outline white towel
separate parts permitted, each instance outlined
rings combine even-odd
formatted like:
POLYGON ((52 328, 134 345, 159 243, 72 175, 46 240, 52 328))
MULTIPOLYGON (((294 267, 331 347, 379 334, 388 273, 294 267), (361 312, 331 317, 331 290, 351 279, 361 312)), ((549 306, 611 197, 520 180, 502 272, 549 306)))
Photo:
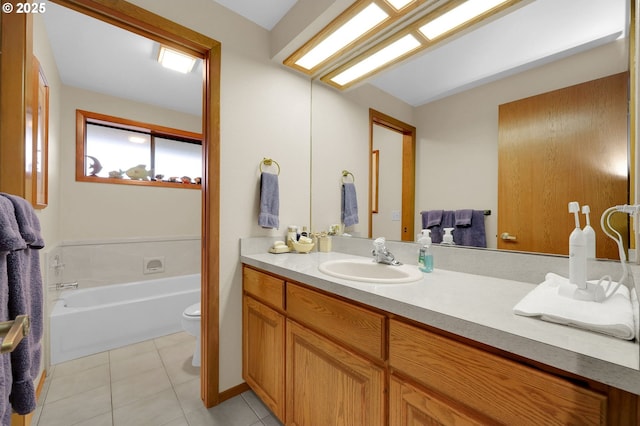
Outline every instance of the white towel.
POLYGON ((635 329, 633 308, 628 288, 622 284, 614 295, 604 302, 581 301, 559 295, 558 290, 561 284, 568 283, 568 279, 548 272, 543 282, 525 296, 513 309, 514 313, 520 315, 538 317, 543 320, 593 331, 628 340, 635 339, 635 329))

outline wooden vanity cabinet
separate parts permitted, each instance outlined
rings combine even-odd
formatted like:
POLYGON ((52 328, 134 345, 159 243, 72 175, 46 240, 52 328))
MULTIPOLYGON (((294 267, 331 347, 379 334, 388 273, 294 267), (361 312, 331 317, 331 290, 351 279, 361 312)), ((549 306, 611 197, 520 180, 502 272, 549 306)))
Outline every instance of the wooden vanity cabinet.
POLYGON ((284 281, 258 271, 245 267, 243 271, 243 378, 256 394, 283 423, 285 419, 285 346, 284 281))
MULTIPOLYGON (((459 412, 462 406, 469 416, 479 419, 483 417, 490 419, 490 423, 502 424, 561 425, 569 424, 584 425, 607 425, 607 396, 603 394, 575 384, 567 380, 481 350, 418 327, 395 320, 389 320, 389 364, 393 375, 401 378, 393 380, 401 387, 408 383, 418 383, 418 387, 407 385, 413 391, 412 400, 424 399, 422 403, 412 405, 412 409, 420 411, 420 407, 440 406, 436 411, 443 412, 446 408, 446 401, 454 401, 455 405, 450 405, 450 420, 459 412), (435 404, 427 400, 433 395, 438 395, 435 404), (401 377, 410 377, 403 381, 401 377)), ((392 391, 391 412, 397 411, 407 405, 409 391, 397 389, 392 391)), ((433 424, 429 422, 407 423, 401 421, 396 424, 433 424)), ((435 424, 459 424, 449 421, 440 421, 435 424)), ((424 408, 423 413, 428 414, 429 410, 424 408)))

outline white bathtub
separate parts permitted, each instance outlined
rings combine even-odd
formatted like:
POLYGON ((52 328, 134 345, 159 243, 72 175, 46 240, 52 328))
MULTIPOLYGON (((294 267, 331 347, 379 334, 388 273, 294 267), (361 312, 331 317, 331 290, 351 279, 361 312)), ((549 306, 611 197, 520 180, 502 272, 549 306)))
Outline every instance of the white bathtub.
POLYGON ((55 303, 50 320, 51 363, 55 364, 131 344, 177 332, 182 330, 181 321, 182 313, 187 306, 200 301, 200 274, 102 286, 93 288, 65 291, 55 303))

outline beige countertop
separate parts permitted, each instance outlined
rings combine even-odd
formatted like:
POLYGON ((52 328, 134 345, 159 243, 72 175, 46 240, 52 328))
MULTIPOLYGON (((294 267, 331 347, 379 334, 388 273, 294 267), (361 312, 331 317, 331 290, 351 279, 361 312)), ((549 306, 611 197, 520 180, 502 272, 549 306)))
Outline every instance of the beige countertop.
POLYGON ((535 284, 435 268, 432 273, 424 274, 422 281, 400 284, 373 284, 336 278, 318 271, 318 265, 329 260, 364 257, 339 252, 299 254, 295 253, 276 254, 242 249, 241 262, 301 283, 458 335, 539 362, 640 395, 640 351, 637 343, 513 314, 513 306, 534 288, 535 284))

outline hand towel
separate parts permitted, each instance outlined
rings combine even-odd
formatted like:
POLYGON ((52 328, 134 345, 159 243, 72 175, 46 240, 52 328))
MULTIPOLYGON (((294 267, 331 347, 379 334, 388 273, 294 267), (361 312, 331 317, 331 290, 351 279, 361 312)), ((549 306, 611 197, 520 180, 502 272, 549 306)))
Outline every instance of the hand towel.
POLYGON ((514 313, 519 315, 537 317, 543 320, 597 332, 622 339, 631 340, 635 338, 635 329, 633 309, 629 289, 622 284, 613 296, 604 302, 581 301, 559 295, 558 290, 561 284, 568 283, 568 279, 548 272, 544 282, 540 284, 523 298, 513 309, 514 313))
POLYGON ((442 220, 443 210, 431 210, 426 212, 426 223, 424 224, 426 228, 430 228, 434 226, 438 226, 440 225, 442 220))
POLYGON ((258 224, 265 228, 279 228, 279 190, 278 175, 266 172, 261 172, 260 199, 260 211, 258 219, 258 224))
POLYGON ((354 183, 343 183, 342 187, 341 208, 341 221, 346 226, 351 226, 359 223, 357 201, 356 191, 354 183))
POLYGON ((10 319, 14 319, 18 315, 27 314, 30 319, 30 332, 20 343, 11 354, 12 385, 9 400, 14 411, 19 414, 27 414, 36 409, 35 382, 40 370, 41 356, 41 341, 43 330, 43 292, 38 250, 44 247, 44 242, 41 235, 39 221, 30 203, 19 197, 7 194, 0 194, 13 204, 16 221, 18 225, 18 231, 27 244, 27 248, 10 252, 7 257, 8 297, 8 311, 10 319))
MULTIPOLYGON (((485 221, 484 210, 469 210, 471 219, 469 225, 461 226, 456 225, 454 233, 454 241, 457 245, 486 248, 487 246, 486 240, 485 221)), ((460 211, 455 211, 454 214, 455 218, 454 222, 457 224, 460 216, 456 214, 460 211)), ((466 212, 464 216, 466 218, 466 212)))
POLYGON ((473 210, 469 209, 466 209, 462 210, 456 210, 455 213, 455 224, 457 227, 460 226, 471 226, 472 222, 473 210))

